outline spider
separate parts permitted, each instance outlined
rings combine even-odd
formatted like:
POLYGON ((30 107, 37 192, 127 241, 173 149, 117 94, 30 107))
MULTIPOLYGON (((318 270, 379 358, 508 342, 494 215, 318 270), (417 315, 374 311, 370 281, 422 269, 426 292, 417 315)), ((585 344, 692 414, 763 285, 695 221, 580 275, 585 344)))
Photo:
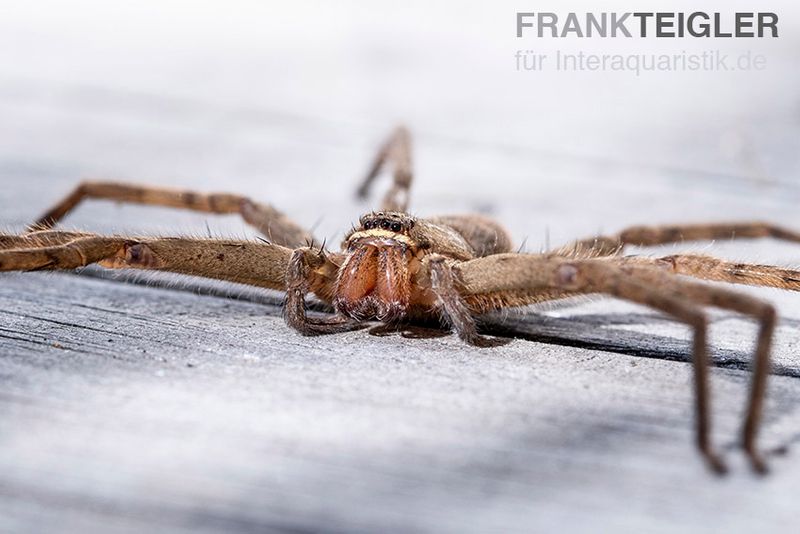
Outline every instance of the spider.
POLYGON ((95 263, 107 268, 160 270, 285 291, 284 316, 288 325, 303 335, 329 334, 360 328, 365 321, 376 320, 390 324, 412 321, 436 321, 448 326, 465 342, 480 345, 488 341, 478 333, 475 316, 494 310, 522 306, 584 294, 603 294, 654 308, 692 327, 696 444, 711 471, 724 474, 727 466, 710 441, 707 330, 708 319, 702 307, 713 306, 752 316, 760 325, 754 356, 752 383, 740 443, 754 470, 764 474, 768 468, 756 442, 770 367, 770 347, 777 316, 774 306, 760 299, 716 285, 708 285, 689 278, 800 290, 800 272, 771 266, 728 262, 708 256, 679 254, 662 257, 623 256, 627 245, 644 246, 732 237, 757 238, 766 236, 800 243, 800 233, 763 223, 702 224, 629 228, 615 235, 592 237, 538 254, 513 252, 510 236, 499 224, 479 214, 418 218, 407 213, 408 194, 412 181, 410 133, 400 126, 383 142, 357 194, 364 198, 384 167, 392 167, 393 182, 380 211, 364 214, 344 239, 340 252, 329 251, 308 232, 274 208, 239 195, 201 193, 110 182, 84 182, 20 235, 0 234, 0 271, 75 269, 95 263), (177 237, 131 237, 53 230, 54 226, 84 199, 101 199, 178 208, 218 214, 237 214, 270 240, 250 241, 177 237), (320 318, 307 316, 305 299, 309 293, 331 306, 335 313, 320 318))

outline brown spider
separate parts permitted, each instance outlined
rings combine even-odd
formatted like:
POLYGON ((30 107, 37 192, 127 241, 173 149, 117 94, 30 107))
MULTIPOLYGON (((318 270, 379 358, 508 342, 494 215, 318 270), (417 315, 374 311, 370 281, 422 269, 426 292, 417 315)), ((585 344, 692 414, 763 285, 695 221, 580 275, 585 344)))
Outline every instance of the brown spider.
POLYGON ((612 236, 593 237, 541 254, 513 253, 509 236, 500 225, 480 215, 417 218, 406 213, 408 192, 412 181, 410 138, 405 128, 397 128, 380 150, 358 194, 363 196, 386 163, 394 165, 394 183, 383 202, 383 211, 366 214, 344 240, 341 252, 328 252, 306 231, 273 208, 238 195, 200 193, 104 182, 84 182, 21 235, 0 235, 0 271, 56 269, 72 269, 95 263, 108 268, 163 270, 286 291, 284 314, 287 324, 306 336, 357 329, 363 321, 375 319, 384 322, 431 320, 447 323, 466 343, 481 343, 474 317, 485 312, 585 294, 605 294, 658 309, 693 328, 697 446, 711 468, 721 474, 726 468, 709 439, 708 355, 706 339, 707 319, 702 306, 714 306, 750 315, 760 323, 750 395, 741 443, 755 471, 766 472, 766 465, 755 444, 770 366, 770 345, 777 318, 773 305, 749 295, 689 280, 684 275, 701 279, 800 290, 800 272, 770 266, 733 263, 705 256, 681 254, 658 258, 621 256, 626 245, 649 245, 732 237, 769 237, 800 242, 800 234, 763 223, 712 224, 630 228, 612 236), (54 230, 50 229, 86 197, 220 213, 237 213, 271 240, 266 242, 170 237, 126 237, 54 230), (332 306, 336 314, 320 320, 306 316, 305 297, 311 293, 332 306))

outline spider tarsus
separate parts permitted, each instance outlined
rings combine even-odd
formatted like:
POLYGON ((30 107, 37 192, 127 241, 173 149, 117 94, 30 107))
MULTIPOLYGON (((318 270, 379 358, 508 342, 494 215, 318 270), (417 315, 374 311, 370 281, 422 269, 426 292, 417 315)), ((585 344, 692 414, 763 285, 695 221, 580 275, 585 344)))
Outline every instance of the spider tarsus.
POLYGON ((511 339, 506 339, 481 335, 477 333, 470 337, 459 336, 461 340, 472 346, 480 348, 491 348, 505 345, 511 342, 511 339))
POLYGON ((766 461, 752 443, 744 446, 745 453, 750 463, 751 468, 753 472, 759 475, 765 475, 769 473, 769 468, 766 461))
POLYGON ((729 470, 725 462, 719 454, 708 452, 703 452, 704 456, 706 460, 707 464, 713 473, 719 476, 724 476, 728 474, 729 470))
POLYGON ((295 327, 301 335, 309 337, 347 332, 360 329, 365 327, 366 323, 344 319, 340 316, 333 316, 325 319, 313 319, 307 318, 300 328, 295 327))
POLYGON ((356 194, 356 198, 363 200, 367 198, 369 194, 369 185, 365 184, 363 185, 357 189, 356 194))
POLYGON ((769 474, 769 468, 767 464, 764 459, 757 455, 753 456, 749 456, 749 457, 752 470, 757 474, 763 476, 769 474))

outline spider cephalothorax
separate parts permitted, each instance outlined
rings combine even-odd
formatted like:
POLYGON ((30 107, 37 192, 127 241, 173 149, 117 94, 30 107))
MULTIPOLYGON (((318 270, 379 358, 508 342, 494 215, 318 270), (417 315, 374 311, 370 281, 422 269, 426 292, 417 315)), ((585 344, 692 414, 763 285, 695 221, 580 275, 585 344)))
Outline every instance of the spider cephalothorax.
POLYGON ((724 463, 711 444, 708 392, 707 305, 748 315, 759 322, 750 396, 741 442, 755 469, 762 472, 767 468, 755 445, 770 367, 770 345, 776 322, 776 311, 769 303, 748 294, 687 279, 691 277, 707 280, 800 290, 800 272, 766 265, 748 265, 689 254, 673 254, 667 258, 629 257, 621 255, 627 245, 654 245, 693 240, 768 236, 800 243, 800 233, 763 223, 731 223, 629 228, 617 234, 581 240, 540 254, 515 253, 504 227, 482 215, 467 215, 417 218, 406 213, 408 193, 412 181, 409 134, 401 127, 383 144, 359 192, 363 196, 386 162, 394 164, 394 182, 383 202, 383 211, 367 214, 345 238, 340 252, 326 251, 307 231, 274 208, 237 195, 200 193, 106 182, 85 182, 50 210, 22 235, 0 235, 0 271, 78 268, 95 262, 105 267, 159 270, 231 281, 285 292, 284 316, 288 325, 306 336, 358 329, 369 319, 392 322, 403 320, 442 321, 468 343, 480 342, 475 315, 488 311, 558 299, 578 294, 604 294, 654 308, 691 327, 694 338, 692 357, 695 375, 697 446, 714 471, 723 472, 724 463), (53 226, 86 197, 183 208, 212 213, 239 213, 246 221, 267 236, 268 242, 211 239, 110 236, 53 230, 53 226), (306 297, 312 293, 336 313, 323 317, 307 315, 306 297))
POLYGON ((503 228, 487 218, 477 215, 437 217, 428 219, 418 218, 403 212, 384 211, 371 213, 360 217, 360 227, 350 232, 342 243, 343 256, 334 288, 332 302, 336 310, 344 316, 358 320, 375 319, 386 322, 394 322, 408 317, 423 319, 438 316, 436 295, 430 291, 431 279, 430 261, 447 260, 463 261, 510 249, 510 239, 503 228))

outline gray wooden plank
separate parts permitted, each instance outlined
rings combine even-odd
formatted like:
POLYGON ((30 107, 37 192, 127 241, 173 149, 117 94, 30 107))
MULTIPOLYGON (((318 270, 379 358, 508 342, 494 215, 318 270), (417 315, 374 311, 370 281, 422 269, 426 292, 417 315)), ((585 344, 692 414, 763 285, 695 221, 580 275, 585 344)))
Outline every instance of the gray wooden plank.
MULTIPOLYGON (((97 521, 127 529, 162 527, 244 531, 272 528, 370 530, 394 527, 432 529, 553 527, 583 501, 593 522, 572 521, 574 528, 589 528, 600 516, 610 526, 624 526, 611 503, 623 498, 629 506, 626 522, 651 517, 647 499, 640 498, 642 479, 659 487, 659 495, 679 508, 687 497, 668 490, 689 483, 709 499, 721 499, 718 482, 707 475, 691 449, 689 367, 676 362, 574 348, 565 352, 552 345, 520 340, 496 349, 468 349, 450 337, 427 339, 378 338, 359 332, 313 341, 287 334, 275 307, 59 275, 19 275, 6 280, 3 291, 4 335, 35 339, 3 346, 4 409, 6 426, 3 461, 5 503, 16 516, 46 530, 64 524, 64 515, 76 515, 74 528, 97 521), (610 477, 623 486, 593 504, 610 477), (479 512, 487 496, 498 503, 502 513, 479 512), (45 486, 30 483, 31 474, 45 475, 56 473, 45 486), (65 294, 71 300, 69 323, 64 317, 65 294), (335 504, 321 496, 336 494, 335 504), (157 492, 143 491, 156 483, 157 492)), ((791 445, 796 439, 796 378, 778 377, 772 383, 766 439, 772 446, 791 445)), ((747 379, 745 371, 720 369, 714 374, 719 438, 729 444, 737 425, 747 379)), ((771 506, 767 515, 752 502, 728 520, 758 519, 775 528, 790 520, 771 506)), ((793 463, 778 458, 771 486, 790 482, 793 463)), ((741 499, 744 486, 762 487, 764 482, 744 476, 728 488, 741 499)), ((647 334, 627 341, 647 348, 647 334)), ((727 335, 741 328, 741 324, 728 324, 727 335)), ((666 511, 653 518, 675 521, 666 511)), ((651 332, 653 318, 647 315, 644 322, 651 332)))
MULTIPOLYGON (((59 275, 23 275, 7 279, 3 289, 4 329, 43 337, 35 343, 4 346, 2 455, 4 512, 34 530, 98 525, 123 531, 147 528, 250 531, 270 528, 366 531, 387 528, 461 530, 552 528, 568 517, 574 528, 630 526, 646 519, 703 529, 696 515, 683 516, 682 509, 696 499, 728 510, 723 527, 756 522, 774 528, 788 526, 794 510, 780 495, 792 482, 796 465, 791 459, 775 459, 776 475, 766 482, 740 474, 723 485, 707 474, 691 448, 691 403, 689 366, 676 362, 518 340, 497 349, 469 349, 450 337, 408 340, 355 333, 309 341, 285 332, 276 309, 249 303, 59 275), (65 293, 81 305, 70 308, 69 325, 52 322, 65 293), (45 282, 26 300, 19 297, 30 288, 31 278, 45 282), (627 502, 624 516, 610 503, 627 502), (694 487, 691 499, 678 489, 694 487)), ((774 378, 765 437, 771 446, 790 445, 797 439, 796 378, 774 378)), ((718 438, 729 444, 735 432, 748 376, 745 371, 720 369, 715 372, 718 438)), ((732 455, 739 472, 745 466, 732 455)))

